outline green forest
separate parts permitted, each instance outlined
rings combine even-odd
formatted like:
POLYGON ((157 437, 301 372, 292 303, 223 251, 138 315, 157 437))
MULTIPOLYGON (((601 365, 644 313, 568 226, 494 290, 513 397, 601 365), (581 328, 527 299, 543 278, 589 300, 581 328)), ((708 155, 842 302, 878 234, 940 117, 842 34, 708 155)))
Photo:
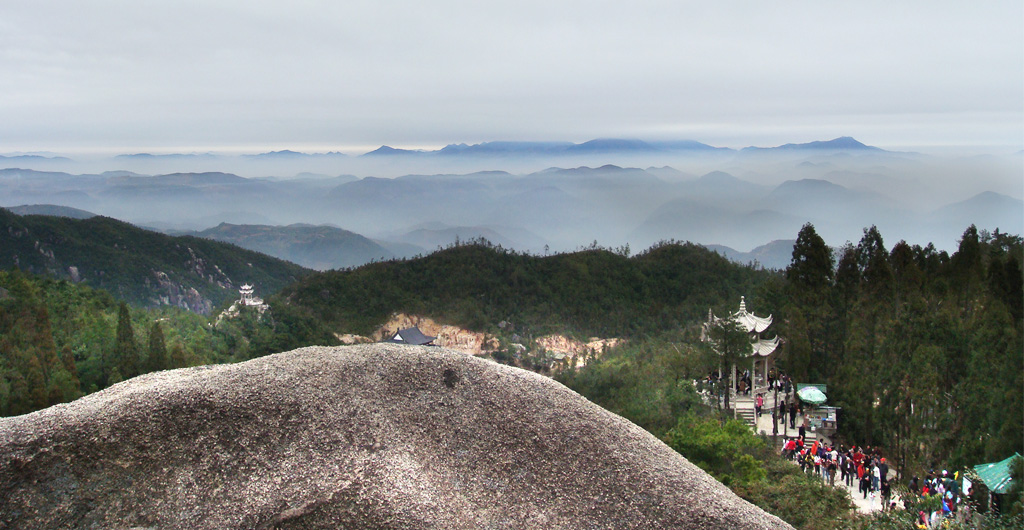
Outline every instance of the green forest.
MULTIPOLYGON (((846 444, 881 446, 902 476, 924 475, 928 469, 958 469, 1003 459, 1024 447, 1024 354, 1022 308, 1021 237, 967 228, 954 255, 900 241, 888 251, 878 230, 870 226, 859 243, 842 247, 837 260, 810 224, 799 232, 790 268, 766 278, 748 299, 748 306, 775 317, 774 329, 786 339, 778 365, 798 382, 827 382, 831 404, 842 407, 840 438, 846 444)), ((556 378, 593 401, 651 431, 747 499, 801 528, 855 528, 864 523, 873 528, 913 528, 909 521, 887 516, 867 522, 851 519, 843 501, 809 483, 766 451, 767 441, 756 438, 744 425, 720 419, 696 397, 694 381, 719 366, 718 356, 698 340, 698 331, 692 323, 674 332, 634 341, 588 363, 583 369, 561 371, 556 378), (794 492, 816 492, 795 503, 794 492)), ((1014 528, 1021 520, 992 519, 985 528, 1014 528)))
POLYGON ((858 244, 844 247, 835 266, 821 239, 808 224, 797 237, 792 263, 783 276, 764 285, 760 295, 765 306, 780 316, 777 332, 788 340, 783 366, 795 381, 828 382, 833 403, 842 407, 843 435, 850 443, 887 447, 900 469, 913 474, 945 464, 956 467, 1001 459, 1024 446, 1024 347, 1022 329, 1024 288, 1021 275, 1022 245, 1020 236, 966 229, 953 255, 900 241, 887 250, 878 229, 868 228, 858 244))
POLYGON ((471 241, 444 249, 419 259, 369 264, 358 269, 327 272, 310 276, 285 288, 280 296, 318 316, 335 329, 367 334, 397 311, 428 315, 475 330, 499 333, 498 322, 507 321, 534 334, 561 333, 582 337, 641 337, 671 331, 701 319, 711 305, 724 307, 768 280, 772 273, 734 264, 719 255, 693 243, 664 242, 632 257, 628 248, 606 249, 594 244, 577 252, 547 256, 529 255, 494 246, 484 241, 471 241))
MULTIPOLYGON (((152 371, 207 364, 235 362, 311 344, 331 344, 334 338, 314 321, 295 315, 286 305, 262 317, 254 310, 242 309, 238 318, 218 320, 173 307, 149 308, 134 307, 105 291, 66 281, 12 270, 0 273, 0 416, 23 414, 100 390, 122 380, 152 371)), ((228 301, 220 309, 227 309, 228 301)))
POLYGON ((373 263, 359 268, 308 274, 266 298, 272 309, 263 315, 244 307, 236 319, 217 318, 231 303, 225 300, 209 317, 170 307, 152 308, 79 282, 12 269, 0 274, 0 415, 18 415, 76 398, 144 372, 204 364, 235 362, 307 345, 338 343, 334 333, 368 334, 398 311, 497 335, 503 345, 555 332, 575 337, 621 337, 625 342, 576 368, 544 357, 544 351, 501 349, 495 360, 547 373, 589 399, 647 429, 748 499, 802 528, 857 527, 848 517, 848 499, 813 485, 776 457, 768 442, 725 420, 702 402, 694 383, 719 364, 715 354, 699 340, 700 325, 710 309, 720 316, 734 311, 742 295, 757 314, 775 316, 772 330, 784 338, 778 365, 797 382, 827 383, 830 404, 842 407, 840 439, 849 444, 882 446, 900 472, 909 475, 940 467, 958 468, 1002 459, 1024 447, 1024 275, 1024 246, 1020 236, 968 227, 953 254, 901 241, 888 248, 876 227, 865 228, 862 239, 836 250, 828 247, 809 224, 798 233, 790 266, 781 272, 734 264, 714 252, 690 243, 664 242, 633 256, 628 248, 608 249, 593 245, 565 255, 534 256, 475 241, 460 243, 421 258, 373 263))
POLYGON ((236 286, 246 282, 255 285, 264 292, 275 292, 311 272, 295 264, 226 243, 188 236, 170 236, 135 226, 119 220, 101 216, 79 219, 41 215, 18 215, 0 207, 0 270, 16 269, 53 278, 62 278, 107 291, 122 300, 139 307, 156 307, 160 305, 192 306, 193 311, 208 304, 215 307, 237 296, 236 286))

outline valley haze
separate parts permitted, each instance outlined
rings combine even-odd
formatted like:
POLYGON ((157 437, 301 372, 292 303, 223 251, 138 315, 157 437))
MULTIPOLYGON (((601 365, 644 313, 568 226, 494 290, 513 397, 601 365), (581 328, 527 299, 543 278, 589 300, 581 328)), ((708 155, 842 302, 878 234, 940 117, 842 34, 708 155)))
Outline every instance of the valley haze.
POLYGON ((834 139, 769 147, 725 148, 690 140, 597 139, 586 142, 495 142, 449 145, 438 150, 384 147, 356 156, 333 152, 311 154, 287 150, 250 154, 129 154, 106 157, 13 154, 0 157, 0 206, 47 204, 73 208, 172 233, 189 233, 234 243, 318 269, 356 266, 369 261, 424 254, 458 240, 484 238, 493 243, 531 253, 567 251, 594 244, 639 251, 661 240, 687 240, 709 246, 734 259, 780 268, 789 263, 787 243, 809 221, 834 248, 859 239, 864 228, 876 224, 889 242, 904 240, 951 251, 967 225, 1013 233, 1024 232, 1022 151, 981 154, 899 152, 866 145, 849 136, 834 139))

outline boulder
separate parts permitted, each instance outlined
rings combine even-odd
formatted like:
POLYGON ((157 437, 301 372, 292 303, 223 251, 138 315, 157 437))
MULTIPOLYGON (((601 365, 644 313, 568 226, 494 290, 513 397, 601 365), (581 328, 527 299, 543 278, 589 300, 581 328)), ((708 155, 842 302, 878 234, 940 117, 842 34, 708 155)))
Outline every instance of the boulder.
POLYGON ((742 529, 789 528, 788 524, 744 501, 647 432, 543 376, 441 348, 375 344, 332 348, 310 347, 235 364, 172 370, 137 377, 76 401, 0 422, 0 528, 121 528, 258 529, 355 528, 418 529, 544 528, 742 529))

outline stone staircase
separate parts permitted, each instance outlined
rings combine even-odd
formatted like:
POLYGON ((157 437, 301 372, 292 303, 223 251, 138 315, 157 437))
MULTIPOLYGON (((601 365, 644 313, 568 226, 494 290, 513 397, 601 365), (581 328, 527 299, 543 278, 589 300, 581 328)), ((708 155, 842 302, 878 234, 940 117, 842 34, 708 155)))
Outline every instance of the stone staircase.
MULTIPOLYGON (((753 389, 749 395, 731 395, 731 403, 734 408, 734 417, 742 421, 747 425, 757 434, 763 432, 768 435, 772 435, 773 429, 771 411, 774 402, 771 398, 772 394, 765 388, 753 389), (765 406, 761 417, 757 419, 755 408, 755 400, 757 392, 762 392, 766 394, 765 406)), ((794 436, 798 433, 796 429, 787 429, 780 423, 777 428, 777 441, 784 439, 785 435, 794 436)), ((817 433, 811 431, 806 433, 806 442, 811 443, 818 438, 817 433)))
POLYGON ((749 396, 741 395, 736 395, 732 396, 735 418, 741 420, 748 426, 756 431, 756 416, 754 395, 753 391, 749 396))
POLYGON ((756 424, 756 414, 754 409, 752 406, 749 408, 736 408, 736 418, 742 421, 749 427, 756 430, 755 428, 756 424))

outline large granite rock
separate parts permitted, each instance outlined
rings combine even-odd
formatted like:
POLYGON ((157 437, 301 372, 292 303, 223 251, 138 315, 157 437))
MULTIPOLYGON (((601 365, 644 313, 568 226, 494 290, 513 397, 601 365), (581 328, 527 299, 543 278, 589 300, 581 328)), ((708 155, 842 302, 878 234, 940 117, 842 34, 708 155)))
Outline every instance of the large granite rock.
POLYGON ((175 370, 138 377, 72 403, 0 421, 0 528, 377 528, 400 529, 443 528, 637 528, 736 529, 789 528, 784 522, 749 504, 643 430, 542 376, 443 349, 376 344, 334 348, 306 348, 238 364, 175 370))

